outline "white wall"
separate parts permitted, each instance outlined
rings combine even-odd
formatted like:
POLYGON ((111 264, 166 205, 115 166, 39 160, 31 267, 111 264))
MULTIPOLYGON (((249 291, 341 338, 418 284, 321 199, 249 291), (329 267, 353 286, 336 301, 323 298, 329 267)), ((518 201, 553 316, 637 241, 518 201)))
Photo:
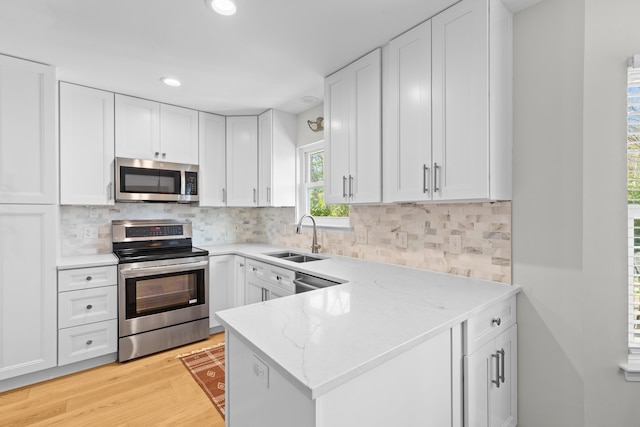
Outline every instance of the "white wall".
POLYGON ((513 242, 513 278, 524 290, 519 299, 519 414, 521 427, 640 426, 640 383, 626 383, 617 365, 626 359, 626 235, 625 182, 626 58, 640 49, 640 32, 636 23, 640 14, 640 2, 632 0, 546 0, 514 16, 514 159, 513 242))
POLYGON ((298 114, 297 117, 297 145, 301 146, 324 139, 324 131, 314 132, 310 129, 307 123, 307 120, 315 121, 319 117, 324 117, 323 103, 322 103, 298 114))

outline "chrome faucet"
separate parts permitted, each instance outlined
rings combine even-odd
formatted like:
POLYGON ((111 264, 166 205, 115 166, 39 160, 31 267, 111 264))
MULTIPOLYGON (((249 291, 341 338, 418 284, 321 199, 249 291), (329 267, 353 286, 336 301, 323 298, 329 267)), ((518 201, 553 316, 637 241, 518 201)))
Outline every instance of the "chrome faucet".
POLYGON ((302 234, 302 232, 301 225, 304 218, 307 217, 311 219, 313 224, 313 228, 312 249, 312 253, 318 253, 318 249, 321 247, 317 242, 316 224, 315 219, 311 216, 312 215, 304 214, 300 219, 297 225, 296 230, 296 234, 302 234))

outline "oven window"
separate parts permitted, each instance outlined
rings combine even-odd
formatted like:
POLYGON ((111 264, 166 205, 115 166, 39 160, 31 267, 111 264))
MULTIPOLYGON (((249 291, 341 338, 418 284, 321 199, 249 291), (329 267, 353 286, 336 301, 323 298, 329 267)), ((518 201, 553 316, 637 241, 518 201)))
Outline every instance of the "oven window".
POLYGON ((153 169, 144 169, 132 167, 121 167, 120 172, 121 176, 120 180, 121 186, 120 191, 126 193, 144 193, 167 194, 179 194, 181 186, 181 177, 180 171, 153 169))
POLYGON ((190 271, 126 279, 126 315, 127 319, 189 307, 205 303, 204 281, 204 269, 190 271))

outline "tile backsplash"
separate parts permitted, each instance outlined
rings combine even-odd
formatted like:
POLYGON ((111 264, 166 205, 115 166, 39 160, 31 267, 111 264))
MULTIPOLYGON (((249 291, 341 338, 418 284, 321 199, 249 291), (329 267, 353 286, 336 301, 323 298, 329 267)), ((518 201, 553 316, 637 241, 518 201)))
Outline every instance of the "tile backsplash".
MULTIPOLYGON (((318 230, 318 238, 322 252, 402 265, 507 283, 511 283, 511 202, 489 203, 419 204, 351 206, 351 230, 334 231, 318 230), (406 249, 397 245, 397 233, 406 233, 406 249), (355 236, 361 237, 358 244, 355 236)), ((66 256, 111 253, 111 221, 122 219, 189 219, 193 222, 194 245, 206 246, 223 243, 246 242, 270 243, 309 250, 311 243, 311 230, 307 227, 301 236, 295 234, 295 212, 293 208, 201 208, 178 204, 119 203, 112 207, 61 206, 61 255, 66 256), (84 238, 86 227, 98 229, 98 238, 84 238)))

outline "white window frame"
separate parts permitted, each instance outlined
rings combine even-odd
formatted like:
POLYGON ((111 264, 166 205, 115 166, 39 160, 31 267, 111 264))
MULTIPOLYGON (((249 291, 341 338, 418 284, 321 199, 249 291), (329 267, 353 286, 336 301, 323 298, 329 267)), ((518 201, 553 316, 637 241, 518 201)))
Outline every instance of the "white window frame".
MULTIPOLYGON (((296 207, 296 218, 299 219, 302 215, 309 214, 309 208, 306 197, 308 188, 323 185, 323 184, 314 183, 312 184, 308 182, 309 174, 308 167, 309 163, 308 161, 309 155, 319 151, 323 151, 325 148, 323 140, 307 144, 298 148, 297 158, 296 207)), ((350 217, 331 217, 313 216, 318 227, 329 229, 350 229, 350 217)), ((303 225, 310 225, 311 221, 306 220, 303 225)))

